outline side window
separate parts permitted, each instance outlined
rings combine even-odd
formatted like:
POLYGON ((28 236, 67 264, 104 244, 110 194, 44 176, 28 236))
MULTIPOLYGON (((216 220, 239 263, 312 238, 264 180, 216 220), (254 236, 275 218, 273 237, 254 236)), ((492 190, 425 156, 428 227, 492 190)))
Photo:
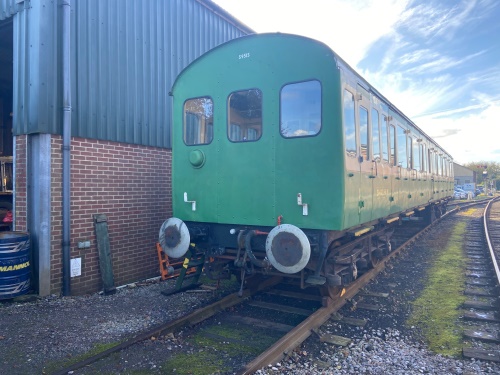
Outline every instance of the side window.
POLYGON ((382 156, 383 160, 388 161, 389 161, 388 141, 387 126, 387 118, 384 114, 381 124, 381 133, 382 152, 382 156))
POLYGON ((356 156, 357 153, 356 146, 355 115, 354 98, 353 94, 347 90, 344 90, 343 105, 343 115, 345 135, 345 143, 346 151, 349 156, 356 156))
POLYGON ((412 168, 413 164, 413 139, 411 136, 407 136, 407 154, 408 160, 407 162, 408 168, 412 168))
POLYGON ((318 80, 309 81, 285 85, 281 90, 280 97, 280 131, 282 135, 287 138, 309 136, 314 136, 320 132, 322 124, 322 109, 321 104, 322 98, 321 85, 318 80))
POLYGON ((405 130, 400 126, 398 126, 397 129, 397 161, 399 165, 403 168, 408 168, 407 149, 407 142, 405 130))
POLYGON ((392 124, 389 129, 390 129, 389 140, 390 138, 390 165, 397 165, 396 160, 396 139, 395 128, 392 124))
POLYGON ((183 129, 183 138, 186 145, 190 145, 209 144, 213 138, 213 102, 211 98, 207 97, 201 97, 186 100, 184 104, 183 129))
POLYGON ((429 149, 427 145, 424 145, 424 158, 425 160, 426 172, 431 172, 431 166, 429 162, 429 149))
POLYGON ((368 110, 360 105, 359 109, 360 143, 361 141, 360 147, 360 151, 364 161, 370 160, 369 159, 370 152, 369 148, 368 129, 368 110))
POLYGON ((231 141, 236 142, 256 141, 262 136, 262 92, 257 89, 251 89, 231 93, 228 100, 228 137, 231 141))
POLYGON ((414 138, 413 141, 413 169, 419 171, 421 170, 421 166, 420 155, 421 155, 420 150, 421 146, 418 142, 416 138, 414 138))
POLYGON ((373 156, 375 160, 379 161, 381 160, 380 147, 379 121, 379 114, 377 110, 373 109, 372 109, 371 113, 372 115, 372 119, 371 123, 372 127, 372 144, 373 156))
POLYGON ((433 159, 432 155, 433 155, 431 150, 429 149, 428 148, 427 161, 428 159, 429 171, 430 173, 434 173, 433 159))
POLYGON ((425 159, 426 152, 426 148, 425 144, 421 143, 420 146, 421 167, 421 170, 424 172, 428 171, 427 170, 426 157, 425 159))

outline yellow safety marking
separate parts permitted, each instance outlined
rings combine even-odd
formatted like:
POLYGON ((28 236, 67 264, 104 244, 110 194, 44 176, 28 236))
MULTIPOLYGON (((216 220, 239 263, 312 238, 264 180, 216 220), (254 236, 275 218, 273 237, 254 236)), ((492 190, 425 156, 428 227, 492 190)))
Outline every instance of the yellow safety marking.
POLYGON ((185 258, 184 262, 183 263, 183 268, 186 268, 187 270, 189 262, 189 258, 185 258))

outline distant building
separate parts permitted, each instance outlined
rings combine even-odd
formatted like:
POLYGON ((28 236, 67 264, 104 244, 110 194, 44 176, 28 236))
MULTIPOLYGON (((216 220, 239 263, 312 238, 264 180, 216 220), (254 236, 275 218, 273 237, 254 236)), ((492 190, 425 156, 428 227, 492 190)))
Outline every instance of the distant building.
POLYGON ((115 284, 120 285, 158 275, 158 262, 155 245, 162 222, 171 215, 171 99, 169 92, 177 75, 192 61, 209 50, 232 39, 254 32, 209 0, 138 0, 116 1, 72 0, 63 1, 19 0, 0 0, 0 157, 9 158, 14 182, 0 208, 14 212, 14 230, 29 231, 31 235, 33 275, 32 284, 40 295, 59 294, 81 294, 99 291, 102 287, 95 228, 96 215, 105 215, 115 284))
POLYGON ((474 191, 476 184, 476 172, 466 167, 460 165, 456 163, 453 163, 454 170, 455 186, 459 187, 467 191, 474 191))

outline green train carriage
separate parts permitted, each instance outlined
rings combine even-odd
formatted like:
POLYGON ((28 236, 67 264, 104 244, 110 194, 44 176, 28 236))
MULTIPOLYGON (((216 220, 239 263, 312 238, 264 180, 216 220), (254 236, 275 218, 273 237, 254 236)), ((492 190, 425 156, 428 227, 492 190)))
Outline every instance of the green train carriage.
POLYGON ((160 230, 160 243, 169 257, 183 257, 192 244, 215 262, 207 263, 205 268, 220 273, 264 274, 283 273, 298 279, 303 286, 320 285, 328 292, 352 281, 361 269, 375 263, 390 247, 392 224, 407 216, 420 215, 430 220, 443 211, 453 191, 452 158, 355 72, 326 45, 304 37, 277 33, 246 36, 221 45, 197 59, 180 74, 173 87, 173 134, 172 187, 173 217, 164 222, 160 230))

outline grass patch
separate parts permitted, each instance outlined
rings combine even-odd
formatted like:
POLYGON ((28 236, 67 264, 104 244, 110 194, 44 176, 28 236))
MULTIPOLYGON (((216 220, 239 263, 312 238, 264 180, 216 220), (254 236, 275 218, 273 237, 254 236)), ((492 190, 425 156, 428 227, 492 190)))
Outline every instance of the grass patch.
POLYGON ((433 265, 427 275, 428 279, 425 288, 420 296, 413 304, 414 309, 410 318, 407 323, 420 328, 431 350, 440 354, 454 356, 460 355, 462 348, 462 330, 457 328, 457 320, 459 316, 458 308, 467 298, 463 295, 465 280, 465 273, 466 259, 462 249, 463 238, 466 230, 466 223, 459 223, 454 229, 445 247, 433 261, 433 265))
POLYGON ((266 348, 273 344, 281 336, 269 335, 269 332, 265 332, 260 330, 241 327, 237 327, 221 325, 210 326, 196 334, 193 338, 194 343, 199 346, 213 349, 219 352, 224 352, 231 356, 240 355, 253 355, 260 354, 266 348), (218 337, 210 337, 209 334, 217 336, 218 337))
POLYGON ((162 373, 166 374, 189 375, 204 375, 222 373, 229 371, 231 369, 224 368, 223 361, 218 354, 206 351, 195 353, 183 353, 174 356, 162 365, 162 373))
POLYGON ((472 216, 478 211, 477 208, 470 208, 465 211, 460 211, 460 215, 465 216, 472 216))
POLYGON ((74 364, 81 361, 85 360, 91 357, 107 350, 115 346, 120 344, 120 342, 113 342, 115 343, 100 344, 95 344, 93 348, 89 351, 81 355, 72 357, 66 360, 48 363, 44 368, 45 373, 51 373, 74 364))
POLYGON ((199 348, 197 352, 181 353, 173 356, 166 362, 162 366, 162 373, 166 374, 187 375, 202 375, 226 373, 231 370, 226 364, 229 359, 237 357, 252 357, 259 354, 266 348, 273 344, 281 335, 277 334, 271 335, 267 332, 262 330, 221 324, 208 326, 198 332, 188 340, 194 347, 199 348))

